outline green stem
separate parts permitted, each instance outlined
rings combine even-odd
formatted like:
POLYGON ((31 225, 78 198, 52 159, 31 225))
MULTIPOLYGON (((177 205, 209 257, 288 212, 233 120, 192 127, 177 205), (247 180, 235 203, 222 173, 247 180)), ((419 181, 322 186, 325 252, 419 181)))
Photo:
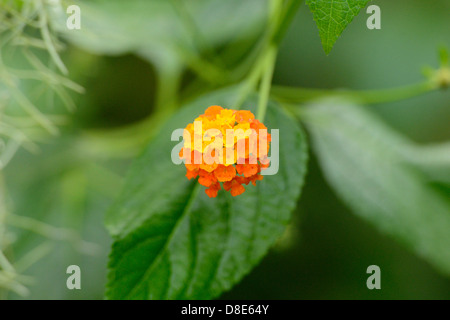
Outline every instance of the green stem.
POLYGON ((3 172, 0 171, 0 251, 4 250, 6 246, 5 237, 6 230, 6 226, 7 210, 5 201, 6 199, 6 193, 5 189, 4 182, 3 172))
POLYGON ((272 41, 276 44, 279 44, 282 40, 298 10, 299 6, 302 4, 303 0, 290 0, 284 7, 281 16, 282 16, 281 21, 274 33, 272 41))
POLYGON ((286 12, 283 9, 283 0, 271 0, 269 3, 269 25, 274 27, 269 28, 267 46, 263 52, 262 65, 262 76, 259 94, 258 106, 256 115, 258 120, 263 121, 264 119, 270 94, 272 80, 276 59, 278 48, 278 44, 275 40, 280 29, 279 28, 283 23, 283 18, 286 12))
POLYGON ((237 109, 241 109, 240 108, 250 93, 254 92, 264 70, 264 66, 265 56, 260 56, 249 74, 242 84, 236 99, 233 104, 233 107, 237 109))
POLYGON ((256 59, 248 75, 243 82, 241 89, 233 105, 235 108, 239 109, 249 94, 255 90, 258 83, 262 76, 262 82, 260 90, 258 109, 257 114, 262 113, 261 121, 264 118, 265 110, 270 92, 270 87, 277 50, 277 44, 273 41, 274 36, 277 32, 282 12, 282 0, 270 0, 268 10, 269 14, 267 23, 269 27, 261 41, 261 50, 256 59))
POLYGON ((41 6, 41 12, 39 17, 41 34, 46 46, 48 51, 54 62, 58 68, 64 75, 68 75, 68 70, 62 61, 54 45, 50 31, 48 27, 48 19, 44 2, 41 0, 40 4, 41 6))
POLYGON ((417 96, 437 89, 440 87, 435 83, 437 82, 427 80, 421 83, 396 88, 373 90, 363 90, 359 91, 351 90, 329 89, 296 88, 285 87, 281 86, 274 86, 271 92, 278 100, 289 103, 295 104, 302 103, 319 98, 332 96, 335 97, 341 97, 351 99, 359 103, 366 104, 377 104, 402 100, 417 96))
POLYGON ((74 248, 80 252, 90 255, 94 255, 98 253, 99 247, 97 244, 89 242, 83 240, 77 232, 71 229, 64 228, 60 228, 52 226, 29 217, 21 216, 13 214, 9 214, 7 217, 7 223, 12 226, 26 230, 31 231, 46 238, 58 241, 66 241, 73 245, 74 248))
POLYGON ((15 273, 15 269, 6 257, 0 249, 0 265, 1 269, 7 272, 14 273, 15 273))
POLYGON ((257 113, 257 119, 262 122, 264 119, 266 111, 270 93, 272 79, 276 60, 277 52, 277 47, 271 45, 267 53, 266 60, 264 65, 265 69, 262 79, 261 85, 259 93, 259 97, 257 113))

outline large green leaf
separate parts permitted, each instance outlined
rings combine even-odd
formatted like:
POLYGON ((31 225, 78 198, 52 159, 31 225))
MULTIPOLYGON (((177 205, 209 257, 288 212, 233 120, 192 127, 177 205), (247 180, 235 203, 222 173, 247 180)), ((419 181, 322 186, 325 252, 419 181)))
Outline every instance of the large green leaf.
POLYGON ((347 26, 360 11, 361 9, 365 7, 370 0, 307 0, 306 2, 313 14, 315 20, 318 27, 323 47, 326 53, 329 54, 335 43, 338 38, 347 26))
POLYGON ((230 41, 241 40, 259 33, 263 27, 266 17, 267 0, 249 0, 245 1, 237 0, 192 0, 188 1, 176 0, 125 0, 82 0, 76 1, 70 0, 65 2, 65 6, 55 5, 49 10, 53 27, 78 46, 100 54, 121 54, 129 52, 139 53, 156 62, 179 60, 189 50, 191 55, 203 50, 209 50, 208 46, 218 46, 225 45, 230 41), (66 28, 66 7, 70 4, 79 5, 81 12, 81 30, 70 30, 66 28))
POLYGON ((431 182, 450 186, 450 142, 446 142, 442 143, 438 143, 426 146, 427 147, 417 147, 409 149, 406 155, 412 163, 426 175, 431 182))
MULTIPOLYGON (((393 236, 448 275, 450 275, 450 197, 430 183, 430 174, 424 174, 424 166, 418 167, 416 159, 410 159, 414 155, 429 153, 429 156, 421 156, 431 164, 429 147, 420 147, 397 134, 377 120, 361 107, 341 100, 320 101, 306 109, 304 117, 312 137, 312 142, 327 180, 337 193, 358 215, 372 223, 382 231, 393 236)), ((443 162, 437 158, 437 163, 443 162)))
MULTIPOLYGON (((176 142, 171 142, 171 132, 177 128, 183 128, 210 105, 217 104, 232 108, 236 90, 223 90, 197 100, 184 108, 170 120, 160 134, 148 147, 131 169, 121 196, 107 216, 106 223, 115 240, 110 257, 108 283, 106 296, 110 299, 206 299, 215 297, 235 284, 257 264, 283 232, 290 219, 290 215, 300 194, 305 174, 307 156, 305 139, 301 129, 294 119, 284 113, 276 103, 270 103, 265 122, 269 129, 280 129, 280 171, 275 175, 267 176, 256 186, 248 185, 244 194, 234 197, 222 190, 216 198, 208 198, 200 184, 186 180, 184 166, 172 164, 170 154, 176 142)), ((256 99, 249 99, 243 108, 250 109, 256 104, 256 99)))

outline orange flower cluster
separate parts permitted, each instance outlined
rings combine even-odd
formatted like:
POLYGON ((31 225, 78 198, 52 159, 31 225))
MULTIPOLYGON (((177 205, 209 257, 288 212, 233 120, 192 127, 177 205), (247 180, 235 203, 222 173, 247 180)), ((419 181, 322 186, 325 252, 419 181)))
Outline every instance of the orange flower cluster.
POLYGON ((269 166, 268 152, 270 147, 271 136, 267 132, 267 128, 255 118, 252 112, 244 110, 238 110, 226 109, 219 106, 210 106, 206 111, 185 128, 183 137, 184 141, 184 146, 180 152, 180 158, 185 160, 187 171, 186 177, 190 179, 198 177, 198 182, 208 188, 204 191, 210 197, 216 197, 223 183, 223 189, 230 192, 234 196, 242 194, 245 190, 244 185, 251 183, 256 186, 256 181, 264 179, 259 172, 269 166))

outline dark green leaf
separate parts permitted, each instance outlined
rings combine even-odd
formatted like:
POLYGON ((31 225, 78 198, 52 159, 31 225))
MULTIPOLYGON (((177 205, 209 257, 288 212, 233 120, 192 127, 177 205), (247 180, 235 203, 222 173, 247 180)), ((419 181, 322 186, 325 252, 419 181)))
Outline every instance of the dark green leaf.
POLYGON ((361 9, 365 7, 370 0, 307 0, 306 2, 312 12, 318 28, 324 50, 328 54, 329 54, 335 43, 338 38, 347 26, 360 11, 361 9))
MULTIPOLYGON (((170 142, 172 129, 183 128, 210 105, 215 104, 231 107, 235 97, 236 90, 224 90, 200 99, 183 108, 167 125, 161 133, 149 146, 130 171, 122 195, 107 216, 107 225, 115 239, 110 257, 107 298, 114 299, 206 299, 215 297, 235 284, 257 264, 283 232, 290 219, 290 215, 300 194, 306 168, 306 143, 302 132, 297 123, 283 112, 277 104, 271 103, 268 108, 265 122, 269 129, 280 129, 280 171, 275 175, 266 177, 256 186, 248 185, 244 194, 234 197, 222 190, 216 198, 209 198, 204 192, 204 187, 186 179, 184 165, 173 165, 170 157, 171 151, 176 142, 170 142)), ((256 105, 256 99, 250 99, 242 108, 249 109, 256 105)))

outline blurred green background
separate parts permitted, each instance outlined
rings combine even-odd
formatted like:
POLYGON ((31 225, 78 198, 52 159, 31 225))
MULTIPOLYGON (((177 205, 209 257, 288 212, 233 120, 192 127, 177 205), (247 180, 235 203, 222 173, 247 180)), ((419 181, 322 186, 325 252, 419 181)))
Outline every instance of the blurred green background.
MULTIPOLYGON (((133 157, 109 158, 83 144, 86 129, 117 128, 144 119, 154 111, 158 71, 158 65, 131 53, 105 56, 70 44, 63 55, 71 78, 86 88, 85 95, 73 95, 77 108, 60 137, 42 143, 40 152, 32 154, 22 149, 4 171, 10 201, 16 214, 35 218, 52 225, 80 230, 83 239, 100 245, 94 255, 85 255, 65 241, 52 241, 49 253, 32 265, 25 273, 35 278, 28 299, 103 299, 110 239, 103 225, 103 215, 121 188, 122 178, 133 157), (82 272, 82 290, 69 291, 66 287, 66 267, 72 264, 80 265, 82 272)), ((354 215, 337 199, 324 180, 315 158, 311 155, 306 183, 291 225, 284 236, 267 257, 239 285, 221 297, 225 299, 450 299, 450 279, 443 277, 428 264, 354 215), (381 268, 381 290, 368 290, 366 286, 366 268, 373 263, 381 268)), ((367 14, 363 11, 344 32, 329 56, 324 55, 315 23, 307 6, 302 5, 281 45, 274 76, 274 84, 306 87, 367 89, 388 88, 419 82, 423 79, 421 68, 426 65, 437 66, 437 48, 442 45, 450 47, 449 0, 442 0, 430 2, 417 0, 376 0, 371 2, 381 7, 381 30, 367 30, 366 25, 367 14)), ((371 106, 371 110, 397 130, 419 143, 446 141, 450 140, 450 93, 435 92, 404 101, 371 106)), ((24 229, 11 227, 14 232, 14 257, 21 258, 47 240, 24 229)), ((184 69, 180 87, 181 97, 188 96, 196 77, 192 70, 184 69)), ((233 19, 246 19, 254 13, 254 0, 246 12, 242 12, 233 19)), ((257 31, 241 39, 241 43, 253 43, 258 35, 257 31)), ((265 1, 260 1, 260 6, 266 6, 265 1)))

